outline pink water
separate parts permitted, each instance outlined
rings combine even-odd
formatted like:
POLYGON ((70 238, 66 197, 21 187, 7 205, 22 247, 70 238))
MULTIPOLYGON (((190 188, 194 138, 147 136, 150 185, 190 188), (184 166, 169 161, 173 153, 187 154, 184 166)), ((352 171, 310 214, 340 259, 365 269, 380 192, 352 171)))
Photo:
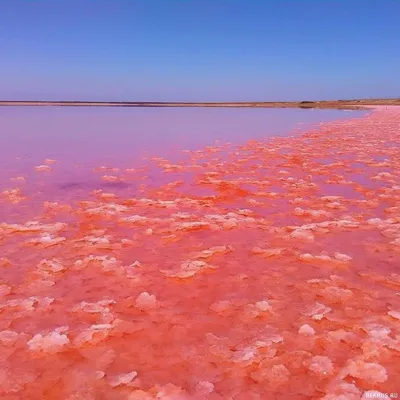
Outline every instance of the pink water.
POLYGON ((299 110, 135 109, 0 109, 2 181, 0 238, 2 247, 0 293, 0 393, 2 399, 282 399, 364 399, 381 393, 397 393, 400 374, 400 273, 400 110, 388 107, 365 113, 324 112, 299 110), (315 123, 337 117, 344 121, 315 123))
MULTIPOLYGON (((53 200, 85 198, 95 189, 111 189, 124 196, 135 196, 139 185, 143 183, 134 172, 130 172, 124 182, 111 182, 100 179, 104 175, 114 175, 110 172, 92 173, 96 167, 114 167, 123 170, 135 168, 147 175, 146 184, 164 184, 165 178, 150 158, 165 157, 173 161, 188 159, 183 150, 201 150, 206 146, 214 145, 218 140, 222 143, 230 142, 240 144, 248 140, 274 136, 286 136, 316 125, 322 121, 346 117, 354 114, 361 115, 366 112, 293 110, 249 109, 211 109, 121 108, 96 108, 18 107, 0 107, 0 191, 9 189, 16 185, 10 179, 17 177, 25 177, 24 192, 29 196, 34 196, 29 203, 29 209, 42 206, 43 200, 53 200), (43 164, 45 159, 57 159, 57 165, 52 174, 37 174, 33 167, 43 164)), ((0 218, 10 221, 10 209, 0 211, 0 218)), ((12 218, 21 216, 21 209, 19 205, 12 218)), ((180 173, 180 179, 187 179, 187 174, 180 173)))

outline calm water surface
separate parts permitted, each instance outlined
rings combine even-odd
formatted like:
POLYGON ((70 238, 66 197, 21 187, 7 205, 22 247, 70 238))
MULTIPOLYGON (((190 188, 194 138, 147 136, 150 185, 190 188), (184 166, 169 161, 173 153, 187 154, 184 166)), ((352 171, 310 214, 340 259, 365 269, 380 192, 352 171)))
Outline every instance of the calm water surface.
MULTIPOLYGON (((223 143, 241 144, 253 139, 292 135, 311 128, 324 121, 363 116, 363 111, 282 109, 173 108, 101 108, 81 107, 77 108, 41 107, 0 107, 0 190, 19 188, 31 199, 30 206, 36 204, 39 208, 43 199, 55 201, 78 199, 94 189, 112 190, 127 195, 130 190, 134 195, 139 184, 105 182, 100 176, 113 173, 94 174, 93 169, 102 166, 122 168, 135 168, 154 164, 148 161, 152 157, 165 157, 175 163, 184 156, 182 150, 200 150, 219 141, 223 143), (49 158, 57 160, 50 173, 38 173, 33 169, 49 158), (25 177, 25 182, 12 180, 17 177, 25 177)), ((156 185, 161 183, 163 175, 150 166, 147 183, 156 185)), ((179 179, 186 180, 183 174, 179 179)))
POLYGON ((138 157, 147 153, 153 156, 171 156, 176 150, 187 149, 195 150, 214 143, 218 140, 225 142, 240 143, 248 140, 272 136, 282 136, 290 134, 295 127, 304 129, 323 121, 361 116, 364 111, 280 109, 166 108, 105 108, 1 107, 0 112, 0 153, 2 161, 8 162, 16 157, 21 157, 34 163, 41 163, 44 158, 54 158, 60 161, 91 163, 95 166, 108 161, 115 165, 127 162, 132 164, 138 157))

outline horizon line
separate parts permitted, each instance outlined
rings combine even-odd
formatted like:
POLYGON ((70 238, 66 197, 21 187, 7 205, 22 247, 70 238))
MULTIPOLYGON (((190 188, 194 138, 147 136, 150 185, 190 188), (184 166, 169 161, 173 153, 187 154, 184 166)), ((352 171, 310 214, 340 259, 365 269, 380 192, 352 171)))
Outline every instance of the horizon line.
POLYGON ((10 100, 8 101, 0 100, 0 107, 10 107, 14 106, 19 107, 101 107, 118 107, 169 108, 187 107, 208 108, 289 108, 314 109, 345 109, 349 110, 362 109, 366 106, 379 106, 389 105, 400 106, 400 98, 391 98, 387 99, 360 99, 338 100, 308 101, 296 101, 242 102, 131 102, 127 102, 83 101, 37 100, 10 100))
POLYGON ((283 103, 287 104, 292 103, 310 103, 333 102, 346 102, 373 101, 400 101, 400 97, 380 98, 374 98, 357 98, 347 99, 325 100, 283 100, 261 101, 263 100, 255 101, 178 101, 180 100, 172 101, 137 101, 133 100, 125 101, 103 101, 81 100, 9 100, 6 99, 0 100, 0 103, 80 103, 103 104, 105 103, 110 104, 262 104, 283 103))

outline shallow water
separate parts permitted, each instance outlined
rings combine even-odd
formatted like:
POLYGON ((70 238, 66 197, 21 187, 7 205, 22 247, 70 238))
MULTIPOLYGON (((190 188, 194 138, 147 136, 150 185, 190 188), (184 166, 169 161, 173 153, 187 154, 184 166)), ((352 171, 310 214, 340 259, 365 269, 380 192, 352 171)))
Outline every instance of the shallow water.
POLYGON ((0 239, 2 246, 0 293, 0 393, 3 399, 219 399, 364 399, 378 394, 370 391, 398 392, 400 339, 400 168, 400 135, 400 111, 396 108, 378 109, 372 113, 335 114, 345 120, 319 123, 334 114, 301 110, 131 110, 10 109, 0 125, 10 136, 2 136, 5 165, 2 181, 0 239), (131 127, 149 133, 141 136, 129 135, 131 127), (104 136, 112 127, 120 135, 104 136), (169 136, 157 136, 161 127, 169 136))
MULTIPOLYGON (((367 111, 272 109, 143 108, 46 107, 0 107, 0 191, 13 188, 12 178, 24 177, 24 192, 31 197, 30 207, 41 207, 44 200, 79 199, 96 189, 113 190, 126 196, 136 193, 139 181, 135 178, 124 182, 103 181, 100 177, 114 174, 110 172, 93 174, 93 169, 101 167, 108 167, 128 169, 134 168, 145 171, 148 177, 147 182, 155 185, 166 181, 150 159, 154 157, 167 157, 171 162, 186 159, 182 150, 200 150, 217 142, 239 144, 248 140, 293 135, 315 126, 324 121, 356 115, 365 115, 367 111), (54 159, 58 161, 51 174, 38 174, 33 168, 42 164, 45 159, 54 159)), ((0 211, 0 217, 7 218, 0 211)), ((180 178, 189 178, 187 174, 180 178)))
POLYGON ((67 160, 72 164, 78 162, 97 166, 110 161, 118 166, 127 162, 131 164, 145 154, 164 156, 174 154, 175 150, 189 149, 194 150, 215 144, 216 140, 227 142, 237 142, 273 136, 285 136, 297 127, 304 129, 320 122, 340 118, 365 114, 365 111, 276 109, 173 108, 126 108, 66 107, 62 108, 50 107, 0 107, 0 144, 2 160, 6 157, 7 161, 17 156, 26 158, 35 162, 40 162, 45 158, 53 158, 67 160))

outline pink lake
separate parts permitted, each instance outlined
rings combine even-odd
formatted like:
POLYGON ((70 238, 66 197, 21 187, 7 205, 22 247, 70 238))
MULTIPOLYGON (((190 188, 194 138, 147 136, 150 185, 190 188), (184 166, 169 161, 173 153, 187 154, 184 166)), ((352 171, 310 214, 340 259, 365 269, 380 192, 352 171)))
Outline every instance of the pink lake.
POLYGON ((91 173, 92 169, 103 165, 124 168, 138 167, 148 163, 142 159, 157 156, 177 160, 182 159, 182 150, 200 150, 206 146, 212 146, 218 141, 225 143, 240 144, 252 139, 259 139, 292 135, 325 121, 366 114, 366 111, 278 109, 172 108, 99 108, 82 107, 78 108, 38 107, 0 107, 0 158, 1 178, 0 188, 9 188, 8 179, 11 174, 27 174, 34 178, 38 174, 32 174, 33 167, 40 164, 47 158, 58 160, 57 177, 59 186, 64 184, 71 188, 87 183, 91 189, 98 184, 91 173))
POLYGON ((365 114, 365 111, 321 110, 279 109, 177 108, 146 108, 46 107, 0 107, 0 118, 2 162, 9 161, 18 156, 37 162, 41 161, 43 157, 61 158, 73 163, 77 162, 91 164, 110 162, 120 165, 127 162, 131 165, 139 156, 146 154, 164 156, 183 149, 196 150, 208 145, 212 145, 217 141, 239 143, 251 139, 260 139, 273 136, 286 136, 299 126, 303 129, 325 121, 365 114))
POLYGON ((100 400, 167 400, 332 399, 363 400, 386 393, 398 393, 400 338, 400 109, 391 106, 360 112, 254 109, 0 108, 1 187, 0 194, 0 398, 5 400, 34 399, 100 400))

